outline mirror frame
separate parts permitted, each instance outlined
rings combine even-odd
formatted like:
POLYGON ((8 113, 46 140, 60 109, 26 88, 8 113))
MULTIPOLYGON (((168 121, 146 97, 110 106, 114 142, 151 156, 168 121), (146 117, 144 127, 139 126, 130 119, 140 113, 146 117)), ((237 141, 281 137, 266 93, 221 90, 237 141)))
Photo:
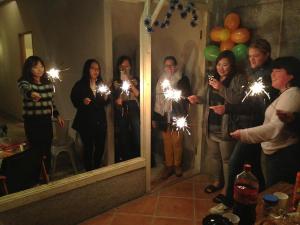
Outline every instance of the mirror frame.
MULTIPOLYGON (((28 204, 46 199, 56 195, 76 189, 93 183, 120 175, 146 167, 146 188, 145 192, 150 190, 150 179, 151 161, 150 157, 151 153, 151 108, 147 106, 151 105, 151 37, 145 30, 143 21, 146 14, 149 10, 149 0, 146 0, 143 13, 142 13, 140 21, 140 78, 142 82, 140 84, 141 94, 140 98, 141 138, 141 156, 127 161, 114 164, 95 170, 71 176, 66 178, 18 192, 7 195, 0 198, 0 212, 4 212, 8 210, 20 207, 28 204)), ((111 5, 111 0, 104 0, 104 13, 105 47, 105 57, 108 59, 106 67, 107 71, 106 74, 112 74, 113 67, 112 64, 112 48, 111 5)))

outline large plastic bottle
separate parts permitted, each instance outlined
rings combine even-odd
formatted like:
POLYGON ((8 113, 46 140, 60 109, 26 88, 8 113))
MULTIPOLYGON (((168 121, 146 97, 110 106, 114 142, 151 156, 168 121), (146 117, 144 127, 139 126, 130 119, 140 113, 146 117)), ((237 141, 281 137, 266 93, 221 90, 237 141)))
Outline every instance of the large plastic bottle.
POLYGON ((243 172, 237 175, 234 186, 234 200, 233 213, 239 216, 240 220, 239 225, 252 225, 255 223, 256 217, 256 209, 259 187, 259 183, 257 179, 251 172, 251 165, 245 163, 243 172))

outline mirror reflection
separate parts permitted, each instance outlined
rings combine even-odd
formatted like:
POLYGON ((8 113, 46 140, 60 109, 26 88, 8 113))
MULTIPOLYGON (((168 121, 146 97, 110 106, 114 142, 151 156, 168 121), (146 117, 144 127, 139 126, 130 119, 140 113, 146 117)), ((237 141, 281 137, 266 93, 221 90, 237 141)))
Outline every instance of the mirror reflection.
POLYGON ((0 110, 0 196, 51 182, 80 173, 104 167, 111 164, 128 160, 140 156, 140 99, 139 57, 139 23, 144 4, 119 1, 106 2, 102 1, 93 1, 86 3, 80 1, 72 2, 67 0, 62 2, 45 1, 43 4, 32 1, 8 1, 0 4, 0 16, 5 19, 14 21, 19 25, 10 30, 10 24, 1 24, 0 35, 0 76, 1 96, 11 96, 2 102, 0 110), (45 8, 52 18, 39 15, 45 8), (109 13, 98 13, 108 6, 112 9, 109 13), (6 33, 15 38, 8 39, 1 34, 6 33), (112 39, 110 47, 105 42, 106 38, 112 39), (78 14, 88 15, 79 19, 78 14), (70 10, 65 13, 65 6, 70 10), (93 21, 85 19, 93 17, 93 21), (120 9, 124 14, 119 14, 120 9))

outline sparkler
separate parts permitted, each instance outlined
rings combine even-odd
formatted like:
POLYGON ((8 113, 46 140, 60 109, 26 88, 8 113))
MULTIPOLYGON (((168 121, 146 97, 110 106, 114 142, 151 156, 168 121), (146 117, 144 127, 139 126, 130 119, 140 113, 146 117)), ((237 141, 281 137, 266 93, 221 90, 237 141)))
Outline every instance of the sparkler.
POLYGON ((162 90, 165 91, 167 89, 171 89, 171 85, 169 80, 166 79, 162 81, 161 84, 162 90))
POLYGON ((245 99, 249 96, 260 95, 258 94, 264 93, 270 100, 270 96, 269 93, 266 92, 265 89, 266 86, 264 85, 261 77, 257 79, 258 80, 254 82, 249 88, 250 90, 248 92, 247 91, 245 96, 242 100, 243 103, 245 99))
POLYGON ((107 95, 111 94, 111 92, 108 86, 104 84, 100 84, 97 88, 97 92, 101 94, 101 96, 104 95, 109 96, 107 95))
POLYGON ((167 100, 178 102, 182 97, 182 92, 180 90, 174 89, 172 88, 169 80, 166 79, 161 82, 161 87, 163 91, 164 96, 166 99, 167 100))
POLYGON ((187 135, 191 135, 190 130, 189 132, 189 127, 187 123, 187 118, 188 114, 187 116, 183 117, 185 116, 181 117, 173 117, 173 124, 176 128, 176 131, 178 131, 182 130, 183 132, 185 131, 189 134, 187 135))
POLYGON ((167 100, 178 102, 182 97, 181 94, 182 96, 182 92, 180 90, 172 89, 168 89, 164 91, 164 95, 167 100))
POLYGON ((120 88, 122 91, 122 93, 125 93, 128 97, 129 93, 129 90, 131 85, 129 81, 128 80, 124 80, 122 83, 122 84, 120 88))
POLYGON ((48 78, 53 82, 55 82, 57 80, 62 81, 60 77, 60 72, 65 71, 71 69, 69 68, 62 70, 54 68, 52 68, 49 70, 45 72, 48 74, 48 78))

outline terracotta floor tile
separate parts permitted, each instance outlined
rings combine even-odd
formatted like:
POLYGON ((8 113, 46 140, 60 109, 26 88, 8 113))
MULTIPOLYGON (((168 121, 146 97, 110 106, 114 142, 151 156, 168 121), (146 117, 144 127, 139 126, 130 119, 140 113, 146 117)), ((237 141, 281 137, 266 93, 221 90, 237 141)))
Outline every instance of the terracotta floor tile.
POLYGON ((117 208, 117 212, 122 212, 139 214, 152 215, 154 214, 155 209, 158 198, 159 197, 155 196, 149 195, 151 196, 146 196, 133 201, 125 204, 117 208))
POLYGON ((193 177, 194 182, 197 183, 207 183, 207 185, 210 181, 210 178, 206 175, 197 175, 193 177))
POLYGON ((193 199, 178 198, 164 197, 160 197, 159 199, 158 206, 156 214, 158 216, 164 216, 168 217, 181 218, 192 219, 194 214, 193 209, 193 199))
POLYGON ((112 222, 111 225, 151 225, 152 221, 152 217, 148 216, 137 215, 131 214, 122 214, 116 213, 115 217, 114 217, 112 222))
POLYGON ((194 225, 192 220, 175 219, 171 218, 155 218, 153 224, 151 225, 194 225))
POLYGON ((216 196, 216 195, 220 193, 220 191, 213 193, 209 194, 204 192, 204 190, 207 185, 208 184, 202 184, 198 183, 200 184, 193 184, 195 185, 194 189, 195 187, 195 197, 198 199, 211 199, 216 196))
POLYGON ((78 225, 110 225, 114 215, 112 212, 106 212, 108 213, 104 213, 100 215, 90 219, 78 225))
POLYGON ((183 197, 192 198, 193 196, 193 183, 187 182, 181 182, 166 188, 160 192, 160 196, 166 196, 183 197))
POLYGON ((216 205, 217 204, 211 201, 213 200, 209 199, 196 199, 195 202, 195 208, 196 220, 202 220, 203 216, 204 215, 206 215, 210 213, 208 212, 210 208, 216 205))

